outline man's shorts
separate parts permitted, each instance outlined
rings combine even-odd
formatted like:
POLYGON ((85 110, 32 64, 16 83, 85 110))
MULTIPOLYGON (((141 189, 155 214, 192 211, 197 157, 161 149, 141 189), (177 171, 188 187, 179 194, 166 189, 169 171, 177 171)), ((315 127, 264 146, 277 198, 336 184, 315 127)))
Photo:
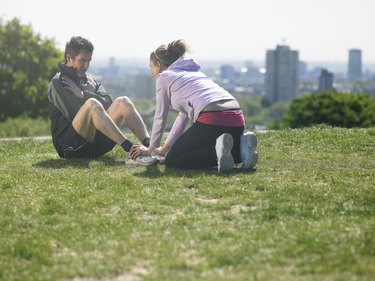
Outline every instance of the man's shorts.
POLYGON ((74 126, 69 126, 64 136, 60 145, 58 153, 60 157, 65 158, 92 158, 96 157, 101 156, 113 149, 116 143, 107 137, 99 131, 96 132, 95 139, 93 143, 89 142, 82 137, 73 127, 74 126))

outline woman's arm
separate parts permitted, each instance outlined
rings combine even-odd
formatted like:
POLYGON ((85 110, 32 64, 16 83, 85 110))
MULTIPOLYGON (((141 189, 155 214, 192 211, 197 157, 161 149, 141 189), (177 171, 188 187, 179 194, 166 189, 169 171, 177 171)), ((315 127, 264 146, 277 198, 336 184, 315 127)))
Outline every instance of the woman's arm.
POLYGON ((156 81, 156 105, 151 135, 150 142, 150 148, 157 148, 160 146, 167 120, 170 107, 169 93, 168 88, 168 84, 162 76, 159 76, 156 81))
POLYGON ((188 117, 185 113, 180 112, 178 116, 174 122, 170 132, 165 143, 167 145, 170 147, 173 145, 178 138, 184 131, 186 127, 186 126, 190 119, 188 117))

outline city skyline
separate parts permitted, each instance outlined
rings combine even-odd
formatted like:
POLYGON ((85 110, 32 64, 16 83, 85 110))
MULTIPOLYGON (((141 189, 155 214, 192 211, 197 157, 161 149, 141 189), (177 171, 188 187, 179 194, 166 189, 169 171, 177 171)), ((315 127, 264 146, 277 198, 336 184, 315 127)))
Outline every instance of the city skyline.
POLYGON ((102 1, 88 0, 75 1, 67 0, 60 4, 53 2, 18 0, 8 1, 0 0, 1 11, 0 16, 4 22, 17 17, 24 24, 30 24, 35 32, 44 37, 55 39, 58 48, 63 50, 66 42, 72 35, 81 35, 91 40, 95 46, 94 59, 111 57, 147 60, 150 52, 160 45, 181 38, 186 40, 192 51, 191 55, 200 60, 249 60, 264 61, 267 50, 274 49, 276 45, 285 44, 299 51, 301 61, 316 61, 347 62, 349 49, 361 49, 363 63, 375 63, 375 37, 371 35, 375 20, 371 13, 375 10, 375 2, 371 0, 331 0, 327 1, 287 0, 280 1, 268 0, 261 1, 245 0, 235 0, 228 2, 190 0, 188 4, 177 4, 172 0, 117 1, 113 0, 102 1))

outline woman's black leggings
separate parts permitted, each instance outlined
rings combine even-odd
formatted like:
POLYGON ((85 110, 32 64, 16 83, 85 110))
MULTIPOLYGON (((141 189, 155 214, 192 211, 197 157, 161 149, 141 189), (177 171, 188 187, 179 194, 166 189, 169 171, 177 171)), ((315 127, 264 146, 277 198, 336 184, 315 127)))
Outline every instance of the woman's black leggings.
POLYGON ((233 145, 232 154, 235 163, 241 163, 240 154, 240 137, 244 131, 244 126, 234 127, 211 125, 196 122, 179 137, 171 148, 166 157, 166 165, 168 168, 195 169, 203 169, 217 166, 217 157, 215 149, 216 139, 224 133, 228 133, 232 135, 233 139, 233 145))

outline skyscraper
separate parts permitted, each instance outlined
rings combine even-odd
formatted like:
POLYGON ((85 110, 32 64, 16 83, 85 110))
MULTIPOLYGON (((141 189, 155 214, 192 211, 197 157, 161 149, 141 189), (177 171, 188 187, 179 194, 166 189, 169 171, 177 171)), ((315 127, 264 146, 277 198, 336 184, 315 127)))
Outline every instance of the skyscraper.
POLYGON ((321 72, 319 79, 319 91, 324 91, 333 90, 333 81, 334 77, 333 73, 330 72, 325 69, 322 69, 321 72))
POLYGON ((266 70, 267 68, 266 77, 266 98, 269 102, 274 103, 279 101, 288 102, 297 96, 298 88, 299 55, 297 51, 290 50, 289 46, 283 45, 277 45, 276 50, 267 50, 266 57, 266 70))
POLYGON ((350 49, 349 52, 348 72, 348 76, 352 78, 357 78, 362 76, 362 57, 361 50, 357 49, 350 49))

